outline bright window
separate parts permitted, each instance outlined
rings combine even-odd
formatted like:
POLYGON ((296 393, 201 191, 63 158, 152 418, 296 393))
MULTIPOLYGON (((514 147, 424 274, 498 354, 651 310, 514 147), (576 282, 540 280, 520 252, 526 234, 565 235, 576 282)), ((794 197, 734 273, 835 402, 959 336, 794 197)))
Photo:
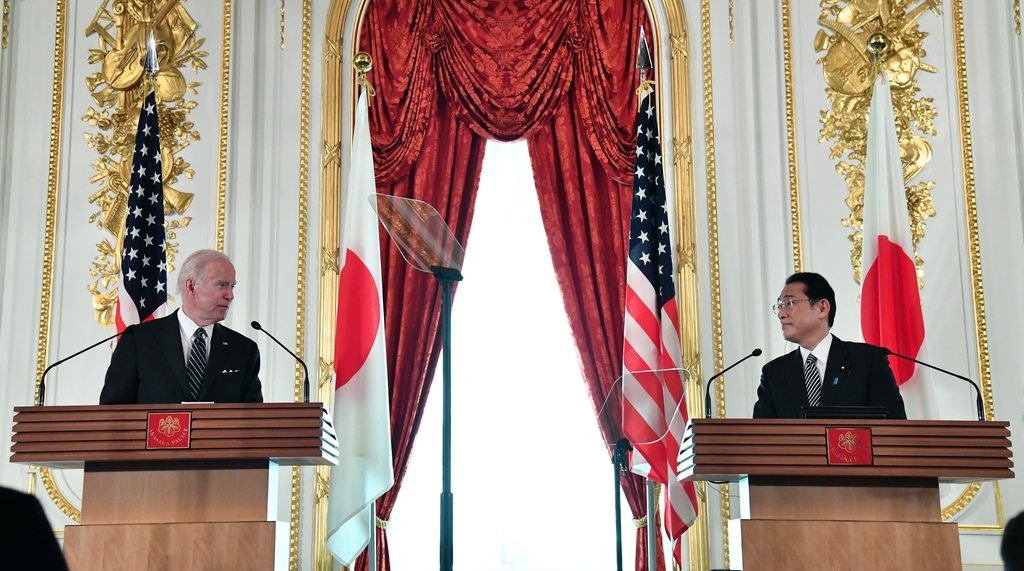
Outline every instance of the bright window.
MULTIPOLYGON (((532 570, 539 571, 599 571, 615 569, 613 470, 579 371, 577 355, 556 282, 541 218, 526 143, 488 143, 463 273, 466 279, 458 286, 453 312, 453 406, 452 485, 454 497, 454 569, 462 571, 532 570)), ((388 531, 394 571, 424 571, 437 569, 441 480, 441 367, 439 363, 407 472, 388 531)), ((622 499, 624 567, 632 568, 635 534, 629 508, 622 499)))

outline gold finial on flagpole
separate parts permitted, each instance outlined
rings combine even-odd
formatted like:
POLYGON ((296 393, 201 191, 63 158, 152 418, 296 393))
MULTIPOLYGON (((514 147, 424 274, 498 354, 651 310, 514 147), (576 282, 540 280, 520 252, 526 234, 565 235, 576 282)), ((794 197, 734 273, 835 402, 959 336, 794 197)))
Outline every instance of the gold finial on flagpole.
POLYGON ((889 49, 889 40, 883 33, 874 33, 869 38, 867 45, 867 49, 874 56, 873 69, 873 75, 883 72, 882 61, 889 49))
POLYGON ((372 68, 372 57, 366 52, 359 51, 353 57, 353 66, 357 72, 357 84, 364 87, 370 97, 374 97, 376 94, 375 90, 368 80, 366 75, 372 68))
POLYGON ((875 33, 870 36, 867 45, 868 51, 874 55, 876 62, 889 50, 889 40, 883 33, 875 33))

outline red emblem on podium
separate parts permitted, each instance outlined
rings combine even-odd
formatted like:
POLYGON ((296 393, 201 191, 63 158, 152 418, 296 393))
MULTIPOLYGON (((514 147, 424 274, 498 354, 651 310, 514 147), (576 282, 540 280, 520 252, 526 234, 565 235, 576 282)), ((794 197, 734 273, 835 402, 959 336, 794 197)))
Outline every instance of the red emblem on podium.
POLYGON ((191 413, 168 413, 149 413, 147 424, 147 449, 186 449, 190 448, 191 422, 191 413))
POLYGON ((828 456, 828 464, 833 465, 873 465, 871 442, 871 433, 869 428, 826 428, 828 456))

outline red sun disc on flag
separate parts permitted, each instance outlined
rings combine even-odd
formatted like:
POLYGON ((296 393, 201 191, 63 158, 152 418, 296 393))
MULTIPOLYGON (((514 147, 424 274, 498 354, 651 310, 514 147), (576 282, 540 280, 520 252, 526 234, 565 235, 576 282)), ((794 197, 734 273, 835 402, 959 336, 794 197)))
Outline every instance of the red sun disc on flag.
MULTIPOLYGON (((907 253, 897 244, 892 243, 887 236, 878 236, 878 256, 863 278, 861 305, 861 323, 864 340, 868 343, 885 347, 896 353, 916 358, 924 340, 924 325, 915 265, 907 253)), ((915 363, 899 358, 889 360, 897 383, 901 385, 913 375, 915 363)))
POLYGON ((346 323, 338 323, 335 350, 336 389, 345 385, 362 367, 374 344, 380 323, 380 297, 373 275, 363 261, 351 250, 347 250, 344 266, 340 274, 339 285, 338 316, 345 316, 346 323))

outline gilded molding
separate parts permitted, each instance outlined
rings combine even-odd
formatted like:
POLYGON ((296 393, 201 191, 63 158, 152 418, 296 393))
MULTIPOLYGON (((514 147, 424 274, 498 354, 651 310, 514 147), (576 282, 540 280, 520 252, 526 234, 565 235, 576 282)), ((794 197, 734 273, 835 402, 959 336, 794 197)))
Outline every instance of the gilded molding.
MULTIPOLYGON (((67 10, 68 0, 56 0, 54 55, 54 76, 52 88, 50 143, 48 164, 46 226, 44 241, 39 330, 37 341, 37 367, 33 403, 38 399, 39 383, 48 359, 52 304, 54 264, 58 214, 64 89, 66 66, 65 59, 67 39, 67 10)), ((80 521, 80 510, 71 505, 56 485, 50 468, 40 468, 39 472, 42 483, 52 501, 63 513, 76 522, 80 521)))
MULTIPOLYGON (((309 170, 310 83, 311 49, 311 0, 303 0, 302 11, 302 36, 301 59, 299 176, 299 198, 297 270, 296 296, 296 355, 305 356, 307 268, 309 170)), ((292 467, 292 500, 290 518, 291 522, 289 546, 289 567, 291 571, 297 571, 299 567, 299 546, 301 471, 300 467, 292 467)), ((303 368, 296 362, 295 369, 294 400, 301 403, 303 397, 303 368)), ((281 12, 281 49, 284 49, 284 5, 282 1, 281 12)))
MULTIPOLYGON (((963 22, 963 9, 962 0, 951 0, 953 29, 959 127, 961 139, 963 182, 972 286, 979 378, 983 399, 986 419, 994 419, 994 408, 983 288, 980 241, 979 237, 972 140, 968 96, 967 66, 963 22)), ((943 510, 943 520, 948 520, 974 499, 981 485, 971 484, 955 502, 943 510)), ((1001 487, 996 487, 996 500, 1000 528, 1004 525, 1001 487)))
POLYGON ((7 36, 10 32, 10 0, 3 0, 3 37, 0 41, 0 48, 7 49, 7 36))
MULTIPOLYGON (((712 43, 710 21, 710 0, 702 0, 702 60, 705 127, 705 142, 708 244, 714 370, 724 369, 723 333, 721 306, 717 205, 716 169, 713 94, 712 43)), ((727 569, 730 565, 728 522, 731 509, 728 483, 722 483, 720 487, 720 504, 722 515, 723 564, 727 569)), ((726 417, 724 382, 716 384, 716 418, 726 417)), ((710 538, 704 561, 691 562, 691 569, 710 569, 710 538)), ((710 520, 705 519, 700 522, 707 527, 710 536, 710 520)), ((700 399, 696 399, 699 408, 700 399)), ((698 390, 696 394, 703 394, 698 390)))
POLYGON ((792 0, 782 0, 781 6, 785 89, 785 104, 786 108, 788 173, 790 185, 790 205, 793 263, 794 272, 803 272, 802 233, 800 211, 800 199, 797 154, 796 131, 796 118, 793 73, 790 5, 792 0))
POLYGON ((729 33, 729 42, 731 45, 735 43, 734 36, 734 4, 733 0, 728 0, 728 11, 729 33))
POLYGON ((222 34, 221 72, 218 161, 218 186, 215 249, 224 252, 225 234, 227 179, 228 123, 229 116, 230 58, 232 15, 232 7, 231 0, 223 0, 222 34))
MULTIPOLYGON (((322 121, 321 126, 322 138, 320 185, 320 227, 318 295, 318 316, 316 397, 329 409, 333 407, 333 395, 332 376, 339 275, 340 221, 340 208, 342 129, 341 102, 347 100, 343 95, 344 74, 352 72, 343 67, 344 25, 352 0, 332 0, 328 9, 324 32, 322 121)), ((334 562, 326 549, 329 469, 318 465, 314 468, 313 499, 312 568, 317 571, 331 571, 334 562)), ((353 37, 358 38, 360 17, 356 17, 353 37)), ((359 16, 364 12, 367 0, 359 0, 359 16)))
MULTIPOLYGON (((684 369, 689 373, 686 377, 686 395, 701 394, 703 384, 698 269, 698 228, 692 151, 692 91, 690 72, 689 25, 682 1, 667 1, 665 5, 668 26, 672 107, 672 134, 677 253, 678 264, 677 275, 681 352, 684 369)), ((694 566, 695 562, 708 562, 710 554, 706 483, 695 484, 698 500, 698 519, 686 534, 691 569, 702 569, 694 566)), ((690 417, 701 414, 698 399, 687 398, 687 406, 690 417)))

